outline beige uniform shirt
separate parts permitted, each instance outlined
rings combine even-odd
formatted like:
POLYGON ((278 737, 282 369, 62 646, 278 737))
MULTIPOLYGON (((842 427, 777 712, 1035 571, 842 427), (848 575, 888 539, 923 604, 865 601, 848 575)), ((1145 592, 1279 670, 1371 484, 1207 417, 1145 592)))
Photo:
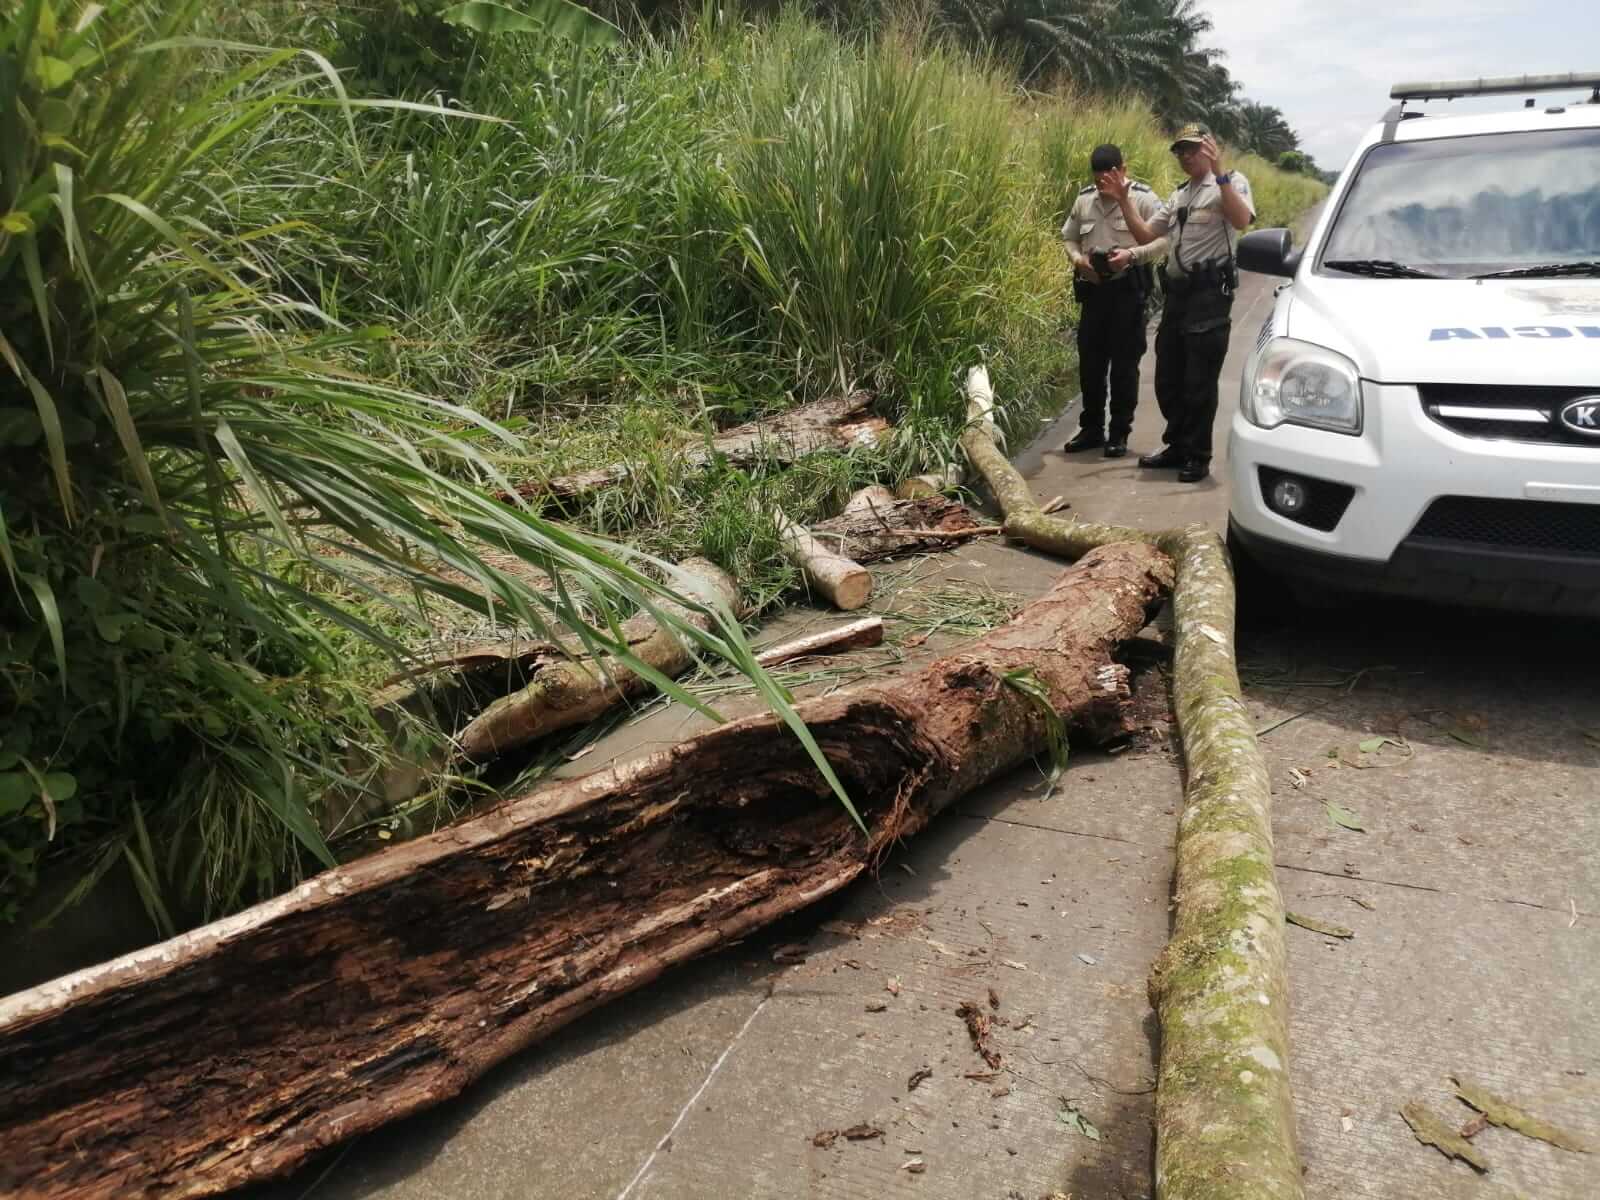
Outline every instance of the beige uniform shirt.
MULTIPOLYGON (((1061 230, 1070 260, 1080 253, 1086 257, 1094 252, 1125 248, 1131 250, 1136 264, 1156 261, 1167 252, 1167 239, 1161 238, 1141 246, 1130 232, 1117 200, 1100 196, 1094 185, 1081 189, 1061 230)), ((1130 197, 1141 218, 1148 223, 1160 212, 1161 205, 1154 192, 1145 184, 1134 182, 1130 185, 1130 197)))
MULTIPOLYGON (((1188 182, 1176 189, 1147 224, 1153 232, 1166 235, 1170 246, 1167 268, 1169 274, 1182 277, 1188 268, 1208 260, 1227 260, 1233 258, 1239 234, 1227 221, 1221 207, 1221 189, 1210 172, 1201 183, 1188 182), (1178 210, 1184 206, 1188 208, 1186 220, 1179 227, 1178 210)), ((1244 199, 1253 221, 1255 213, 1249 182, 1241 171, 1234 170, 1230 177, 1232 190, 1244 199)))

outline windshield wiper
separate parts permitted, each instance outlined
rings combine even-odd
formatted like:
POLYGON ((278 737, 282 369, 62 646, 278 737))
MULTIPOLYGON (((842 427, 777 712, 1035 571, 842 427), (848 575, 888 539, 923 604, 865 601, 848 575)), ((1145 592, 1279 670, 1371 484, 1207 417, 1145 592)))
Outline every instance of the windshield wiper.
POLYGON ((1375 259, 1324 260, 1324 267, 1348 273, 1383 278, 1425 278, 1434 279, 1442 277, 1413 266, 1391 260, 1375 259))
POLYGON ((1589 275, 1600 275, 1600 261, 1582 261, 1580 262, 1553 263, 1508 269, 1472 276, 1477 279, 1555 277, 1589 275))

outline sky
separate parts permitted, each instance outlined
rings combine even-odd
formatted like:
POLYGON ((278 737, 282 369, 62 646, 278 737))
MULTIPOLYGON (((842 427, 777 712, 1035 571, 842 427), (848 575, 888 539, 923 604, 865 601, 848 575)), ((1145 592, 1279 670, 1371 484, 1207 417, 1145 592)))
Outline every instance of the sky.
MULTIPOLYGON (((1340 169, 1360 137, 1390 107, 1389 90, 1395 82, 1487 76, 1574 72, 1600 74, 1600 5, 1591 0, 1524 0, 1520 5, 1504 0, 1201 0, 1200 7, 1210 13, 1216 28, 1203 42, 1226 50, 1225 62, 1249 99, 1277 106, 1300 136, 1302 147, 1326 170, 1340 169)), ((1518 96, 1502 96, 1473 101, 1429 102, 1428 111, 1502 110, 1520 105, 1518 96)), ((1563 93, 1540 94, 1541 104, 1573 99, 1563 93)))

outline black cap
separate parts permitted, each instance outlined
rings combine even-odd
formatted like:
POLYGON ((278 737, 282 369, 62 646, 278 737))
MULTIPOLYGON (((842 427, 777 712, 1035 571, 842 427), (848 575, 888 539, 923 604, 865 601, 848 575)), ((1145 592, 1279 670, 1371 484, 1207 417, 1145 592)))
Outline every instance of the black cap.
POLYGON ((1091 171, 1097 173, 1111 170, 1123 165, 1123 156, 1119 147, 1113 144, 1103 144, 1096 147, 1092 152, 1090 158, 1091 171))

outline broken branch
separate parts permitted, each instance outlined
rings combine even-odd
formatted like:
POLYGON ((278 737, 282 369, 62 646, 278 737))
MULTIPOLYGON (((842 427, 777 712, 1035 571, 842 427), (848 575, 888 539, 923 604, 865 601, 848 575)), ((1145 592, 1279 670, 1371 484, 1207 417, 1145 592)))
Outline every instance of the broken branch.
POLYGON ((1150 973, 1149 991, 1163 1030, 1157 1096, 1157 1176, 1163 1200, 1296 1200, 1303 1195, 1287 1063, 1287 984, 1284 910, 1273 868, 1269 778, 1240 689, 1233 647, 1235 594, 1226 552, 1218 534, 1200 525, 1157 533, 1054 517, 1041 512, 1025 481, 987 433, 995 402, 986 369, 975 366, 968 375, 969 421, 960 442, 1005 513, 1005 533, 1037 549, 1071 559, 1115 542, 1156 543, 1173 556, 1177 566, 1173 692, 1187 771, 1184 801, 1178 825, 1174 931, 1150 973), (1251 1163, 1247 1176, 1233 1164, 1251 1163))

